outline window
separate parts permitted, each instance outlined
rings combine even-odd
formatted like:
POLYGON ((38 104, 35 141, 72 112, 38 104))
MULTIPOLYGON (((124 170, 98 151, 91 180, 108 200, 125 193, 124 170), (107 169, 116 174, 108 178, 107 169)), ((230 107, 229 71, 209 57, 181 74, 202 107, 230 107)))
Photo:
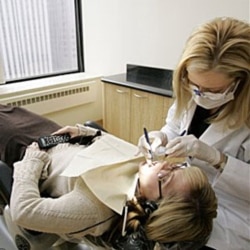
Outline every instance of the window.
POLYGON ((49 76, 84 71, 83 58, 83 52, 81 24, 81 9, 80 0, 0 0, 0 52, 5 81, 11 82, 49 76))

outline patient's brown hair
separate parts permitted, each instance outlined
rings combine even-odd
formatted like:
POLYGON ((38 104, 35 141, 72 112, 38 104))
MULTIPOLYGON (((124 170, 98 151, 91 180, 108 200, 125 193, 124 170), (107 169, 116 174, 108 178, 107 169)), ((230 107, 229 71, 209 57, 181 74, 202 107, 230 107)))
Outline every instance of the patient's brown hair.
MULTIPOLYGON (((182 177, 185 181, 186 190, 180 192, 176 191, 170 193, 165 197, 157 202, 153 202, 151 207, 150 202, 141 197, 135 197, 127 203, 128 209, 126 228, 128 234, 135 232, 142 227, 145 235, 145 240, 151 244, 153 242, 163 244, 177 244, 182 249, 197 249, 206 244, 212 230, 213 220, 217 215, 217 200, 214 191, 208 181, 208 179, 204 172, 199 167, 186 167, 175 171, 181 171, 182 177), (157 204, 155 208, 154 204, 157 204), (198 245, 198 248, 194 247, 198 245)), ((93 243, 107 247, 113 246, 119 237, 121 238, 123 217, 118 216, 110 231, 99 237, 86 237, 93 243)))
POLYGON ((217 215, 217 200, 214 191, 208 181, 207 177, 203 171, 197 167, 187 167, 187 168, 180 170, 187 183, 189 189, 184 193, 172 193, 162 199, 157 210, 154 211, 150 217, 146 225, 146 233, 148 238, 155 241, 163 243, 170 242, 193 241, 206 241, 208 238, 212 230, 213 220, 217 215))

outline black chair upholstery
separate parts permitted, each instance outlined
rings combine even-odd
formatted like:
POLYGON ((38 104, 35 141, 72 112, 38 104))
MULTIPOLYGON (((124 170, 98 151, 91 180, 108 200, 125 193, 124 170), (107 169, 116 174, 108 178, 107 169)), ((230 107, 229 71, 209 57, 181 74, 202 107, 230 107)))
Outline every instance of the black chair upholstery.
POLYGON ((13 182, 12 175, 12 169, 5 163, 1 161, 0 162, 0 195, 3 201, 7 204, 9 204, 11 191, 12 187, 12 180, 13 182))
MULTIPOLYGON (((8 166, 5 162, 1 161, 0 162, 0 198, 6 203, 4 204, 9 204, 12 186, 13 179, 12 176, 13 172, 12 168, 8 166)), ((86 126, 94 128, 100 130, 104 132, 107 132, 101 125, 93 121, 87 121, 83 124, 86 126)))

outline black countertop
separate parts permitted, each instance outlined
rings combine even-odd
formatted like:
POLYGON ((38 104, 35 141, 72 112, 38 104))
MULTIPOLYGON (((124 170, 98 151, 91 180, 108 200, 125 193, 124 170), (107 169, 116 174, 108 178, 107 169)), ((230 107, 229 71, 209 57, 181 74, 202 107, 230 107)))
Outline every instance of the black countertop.
POLYGON ((172 97, 173 93, 171 80, 163 81, 165 82, 154 80, 156 81, 152 81, 152 79, 148 79, 148 77, 142 77, 136 78, 129 75, 125 73, 121 73, 123 74, 119 74, 103 77, 101 79, 105 84, 105 82, 122 86, 130 87, 131 88, 141 90, 155 94, 158 94, 164 96, 172 97))

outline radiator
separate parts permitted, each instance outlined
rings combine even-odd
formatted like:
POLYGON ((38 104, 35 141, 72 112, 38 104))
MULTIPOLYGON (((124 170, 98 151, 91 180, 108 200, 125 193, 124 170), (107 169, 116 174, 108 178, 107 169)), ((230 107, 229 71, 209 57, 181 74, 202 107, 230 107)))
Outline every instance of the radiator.
POLYGON ((5 98, 1 98, 1 104, 8 104, 14 106, 20 106, 33 112, 38 114, 43 115, 63 110, 77 106, 87 104, 96 101, 97 91, 98 86, 96 81, 86 81, 88 82, 76 83, 71 83, 66 86, 58 86, 51 88, 43 90, 38 90, 28 93, 11 96, 5 98))

